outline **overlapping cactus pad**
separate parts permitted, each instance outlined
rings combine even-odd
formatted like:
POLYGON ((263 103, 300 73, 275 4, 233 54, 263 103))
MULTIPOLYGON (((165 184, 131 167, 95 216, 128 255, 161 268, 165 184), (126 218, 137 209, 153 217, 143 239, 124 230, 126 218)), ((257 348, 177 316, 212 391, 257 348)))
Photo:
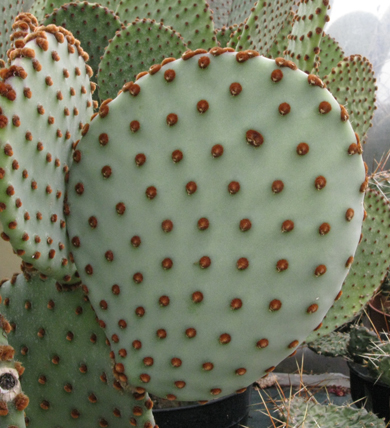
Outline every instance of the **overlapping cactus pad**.
POLYGON ((72 165, 69 184, 70 215, 68 223, 73 255, 92 302, 111 340, 117 362, 132 384, 164 397, 188 400, 204 400, 241 390, 293 352, 300 342, 319 324, 338 292, 351 264, 360 235, 363 216, 363 193, 367 185, 361 154, 350 151, 356 144, 356 137, 347 119, 347 113, 323 86, 321 81, 298 70, 291 61, 265 59, 252 50, 238 53, 215 47, 208 53, 200 51, 188 52, 179 60, 167 62, 138 80, 124 85, 122 93, 114 100, 105 102, 75 151, 78 162, 72 165))
POLYGON ((134 21, 126 27, 116 33, 115 37, 111 40, 106 49, 99 66, 98 84, 99 90, 99 96, 101 100, 108 98, 115 97, 120 89, 127 80, 136 78, 137 74, 160 63, 163 59, 171 57, 179 57, 186 51, 187 47, 179 33, 153 20, 147 19, 134 21))
POLYGON ((359 55, 351 55, 338 63, 326 77, 324 77, 324 81, 329 89, 335 96, 340 103, 348 106, 354 128, 362 142, 365 137, 369 129, 372 125, 373 114, 376 109, 375 103, 376 99, 376 80, 372 65, 368 59, 359 55))
POLYGON ((354 260, 349 273, 344 283, 341 291, 332 307, 327 314, 323 321, 323 327, 319 330, 311 334, 308 339, 310 341, 329 333, 347 322, 352 320, 365 306, 379 287, 386 276, 390 260, 390 238, 389 234, 390 214, 389 201, 377 192, 368 188, 364 203, 367 217, 363 224, 362 233, 362 240, 356 252, 354 260))
POLYGON ((6 0, 1 2, 0 7, 0 59, 6 60, 7 58, 6 54, 8 49, 10 49, 11 45, 10 36, 12 32, 12 25, 18 13, 21 12, 23 4, 23 0, 18 0, 14 1, 10 0, 6 0))
POLYGON ((0 291, 3 301, 1 312, 6 315, 13 327, 13 331, 9 335, 9 339, 16 351, 15 358, 22 362, 25 369, 22 386, 31 399, 27 412, 28 428, 61 427, 65 428, 78 427, 82 428, 111 427, 119 428, 133 426, 153 428, 152 402, 145 392, 134 395, 129 391, 123 391, 118 380, 114 378, 110 356, 110 348, 88 300, 84 296, 81 288, 71 291, 57 289, 54 280, 49 279, 43 282, 35 272, 32 277, 27 279, 21 274, 2 284, 0 291))
POLYGON ((75 268, 67 250, 65 181, 72 161, 72 149, 81 136, 83 125, 88 121, 93 111, 89 76, 91 69, 84 63, 88 56, 69 32, 63 28, 52 25, 38 28, 19 41, 16 48, 9 52, 10 67, 2 70, 0 85, 0 217, 4 228, 3 239, 10 240, 15 250, 26 262, 34 264, 42 273, 52 276, 61 281, 71 281, 75 273, 75 268))

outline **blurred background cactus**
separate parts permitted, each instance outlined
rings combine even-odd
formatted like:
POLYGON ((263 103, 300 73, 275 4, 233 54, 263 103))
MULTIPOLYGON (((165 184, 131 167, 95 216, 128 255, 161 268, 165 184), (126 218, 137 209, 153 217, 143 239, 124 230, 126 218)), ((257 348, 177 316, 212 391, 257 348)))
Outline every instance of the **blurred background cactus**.
MULTIPOLYGON (((10 320, 13 330, 8 337, 26 368, 24 389, 30 395, 29 427, 44 427, 66 420, 67 426, 154 426, 152 403, 145 388, 153 384, 149 375, 159 371, 152 356, 158 348, 163 355, 164 329, 157 329, 158 344, 148 348, 133 331, 128 337, 125 318, 116 313, 122 291, 112 267, 113 258, 129 250, 127 240, 124 249, 106 248, 111 232, 97 235, 99 218, 78 197, 96 180, 83 167, 94 141, 99 154, 115 134, 122 132, 120 139, 130 139, 137 152, 134 157, 138 175, 147 159, 151 163, 150 141, 137 140, 146 130, 135 108, 128 110, 135 117, 123 118, 127 130, 118 131, 122 112, 127 111, 128 97, 134 104, 140 91, 166 94, 167 88, 178 87, 172 107, 189 87, 197 88, 194 100, 199 96, 213 101, 198 100, 195 123, 215 117, 206 128, 212 130, 217 116, 213 116, 214 95, 224 80, 225 68, 230 73, 245 63, 262 64, 257 73, 268 71, 267 62, 257 58, 258 53, 277 62, 272 62, 278 71, 261 87, 274 89, 282 79, 284 83, 298 66, 309 75, 297 80, 321 97, 326 86, 341 106, 330 98, 319 108, 320 118, 337 109, 338 122, 350 119, 352 127, 343 137, 349 141, 343 153, 353 167, 338 167, 348 175, 348 180, 329 166, 334 181, 358 183, 354 210, 348 205, 343 212, 343 223, 352 223, 355 231, 347 252, 358 242, 362 212, 361 200, 369 181, 364 179, 361 157, 364 148, 370 171, 375 170, 375 161, 388 149, 385 131, 387 100, 382 96, 376 109, 377 76, 386 73, 389 9, 380 18, 354 13, 329 25, 329 7, 338 0, 276 0, 271 2, 203 0, 198 2, 166 0, 152 5, 132 0, 65 3, 63 0, 6 1, 0 23, 0 217, 3 224, 2 238, 13 245, 14 252, 23 259, 23 274, 15 275, 0 290, 5 304, 1 312, 10 320), (91 234, 91 253, 104 242, 105 257, 98 281, 90 284, 95 258, 90 262, 82 253, 83 237, 91 234), (362 30, 355 34, 356 22, 372 22, 375 29, 361 39, 362 30), (165 70, 163 88, 144 78, 165 70), (203 75, 213 76, 212 67, 222 67, 206 92, 203 75), (93 286, 99 282, 109 283, 109 295, 103 291, 96 293, 93 286), (227 59, 234 49, 241 52, 232 66, 227 59), (185 67, 195 60, 199 65, 193 75, 185 67), (16 17, 22 11, 34 13, 16 17), (134 358, 129 366, 127 353, 134 358), (82 215, 68 217, 79 210, 82 215)), ((349 252, 333 286, 334 291, 314 291, 304 315, 291 316, 308 334, 322 320, 314 294, 333 306, 310 341, 333 331, 358 315, 386 275, 390 259, 387 229, 389 202, 372 179, 364 207, 368 216, 363 228, 363 237, 354 259, 349 252), (307 314, 319 322, 305 328, 307 314), (341 292, 341 282, 350 268, 341 292)), ((257 107, 251 105, 250 93, 234 82, 225 105, 242 102, 238 110, 244 122, 257 107)), ((282 136, 295 133, 289 103, 279 104, 277 121, 272 120, 266 138, 278 129, 285 129, 282 136)), ((165 131, 188 139, 201 125, 186 135, 179 114, 168 111, 167 126, 151 140, 165 139, 165 131)), ((176 379, 174 395, 170 386, 165 394, 172 401, 176 395, 194 399, 190 392, 187 397, 181 358, 172 358, 170 370, 183 376, 176 379)), ((234 380, 226 376, 225 387, 242 392, 249 382, 241 359, 234 360, 234 380)), ((343 229, 328 222, 316 225, 317 237, 335 248, 343 245, 330 241, 343 229)), ((232 283, 229 313, 223 324, 231 328, 244 300, 232 283)), ((227 158, 230 146, 212 145, 209 167, 227 158)), ((174 146, 170 160, 177 172, 187 160, 187 151, 174 146)), ((149 183, 139 207, 163 196, 155 182, 149 183)), ((283 240, 293 247, 294 221, 282 219, 283 240)), ((307 334, 282 339, 287 341, 279 355, 292 353, 307 334)), ((269 294, 264 317, 275 317, 282 302, 269 294)), ((123 216, 127 206, 117 196, 126 189, 104 192, 114 197, 115 215, 123 216)), ((160 289, 158 315, 166 322, 169 287, 165 294, 160 289)), ((252 129, 245 139, 255 151, 263 142, 263 135, 252 129)), ((105 185, 116 181, 108 164, 99 169, 99 179, 105 185)), ((252 223, 247 218, 241 220, 236 239, 247 239, 252 223)), ((202 276, 210 265, 214 248, 213 240, 208 244, 210 253, 199 259, 202 276)), ((208 289, 193 290, 191 304, 198 309, 208 289)), ((237 261, 238 270, 233 275, 247 275, 248 260, 244 256, 237 261)), ((319 175, 311 191, 321 196, 327 181, 319 175)), ((139 256, 140 236, 132 236, 131 261, 139 256)), ((281 258, 271 275, 284 276, 289 265, 281 258)), ((259 336, 255 352, 269 352, 269 339, 259 336)), ((174 223, 164 220, 160 232, 165 243, 174 223)), ((140 330, 145 312, 140 300, 134 308, 140 330)), ((231 337, 224 329, 219 337, 218 348, 226 349, 231 337)), ((326 265, 316 263, 316 282, 324 281, 326 265)), ((170 281, 171 258, 162 259, 165 280, 170 281)), ((228 199, 240 190, 239 180, 230 181, 228 199)), ((197 191, 197 181, 192 178, 185 187, 188 196, 197 191)), ((125 157, 120 151, 110 154, 121 169, 125 157)), ((371 357, 372 367, 385 367, 384 357, 371 357)), ((189 324, 184 333, 190 341, 198 332, 189 324)), ((296 150, 302 160, 309 150, 307 143, 296 150)), ((283 190, 283 181, 273 181, 274 195, 283 190)), ((229 140, 229 123, 217 131, 229 140)), ((12 261, 5 274, 16 271, 20 261, 12 261)), ((141 272, 134 272, 133 282, 139 284, 144 280, 141 272)), ((208 218, 200 218, 199 229, 209 228, 208 218)), ((181 211, 172 200, 165 212, 181 211)), ((203 371, 212 372, 212 362, 203 363, 203 371)), ((221 387, 211 389, 211 397, 221 394, 221 387)), ((138 111, 153 111, 147 102, 138 111)), ((279 91, 278 96, 285 97, 292 88, 279 91)), ((336 163, 336 153, 329 153, 330 163, 336 163)), ((274 367, 263 367, 258 376, 265 374, 274 367)), ((151 277, 159 278, 153 270, 145 270, 151 277)), ((379 351, 387 356, 387 349, 381 345, 379 351)), ((152 116, 164 109, 164 101, 152 116)), ((229 170, 239 175, 232 163, 229 170)), ((128 261, 119 270, 125 273, 128 261)), ((342 354, 345 350, 332 344, 342 354)))

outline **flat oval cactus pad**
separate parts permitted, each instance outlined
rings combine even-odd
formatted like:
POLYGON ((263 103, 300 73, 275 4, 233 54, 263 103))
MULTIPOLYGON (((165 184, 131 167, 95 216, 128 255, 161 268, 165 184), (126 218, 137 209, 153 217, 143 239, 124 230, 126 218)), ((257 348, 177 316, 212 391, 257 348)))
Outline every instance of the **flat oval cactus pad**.
POLYGON ((75 262, 115 353, 118 371, 125 373, 130 384, 145 388, 153 394, 181 400, 204 400, 242 390, 290 354, 321 321, 339 291, 351 263, 359 240, 363 215, 363 193, 367 184, 361 155, 346 112, 323 86, 321 81, 298 70, 291 61, 266 59, 251 51, 235 53, 228 49, 214 48, 208 53, 197 51, 184 53, 182 60, 164 62, 136 81, 127 83, 117 99, 105 101, 77 148, 68 186, 70 213, 68 220, 69 232, 75 262))

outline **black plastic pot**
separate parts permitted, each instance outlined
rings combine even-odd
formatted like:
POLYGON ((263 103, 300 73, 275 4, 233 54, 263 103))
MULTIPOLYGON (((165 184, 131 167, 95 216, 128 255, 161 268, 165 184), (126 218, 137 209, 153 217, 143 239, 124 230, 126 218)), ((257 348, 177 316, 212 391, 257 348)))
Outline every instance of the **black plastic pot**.
POLYGON ((240 394, 234 394, 219 399, 213 400, 206 404, 202 405, 197 404, 192 406, 180 407, 168 409, 157 409, 153 411, 156 423, 161 428, 237 428, 247 423, 252 387, 248 387, 246 391, 240 394))
POLYGON ((350 369, 351 396, 357 407, 364 407, 367 411, 371 411, 381 418, 385 418, 386 422, 390 422, 390 386, 387 385, 373 378, 368 370, 364 367, 358 364, 349 362, 348 365, 350 369))

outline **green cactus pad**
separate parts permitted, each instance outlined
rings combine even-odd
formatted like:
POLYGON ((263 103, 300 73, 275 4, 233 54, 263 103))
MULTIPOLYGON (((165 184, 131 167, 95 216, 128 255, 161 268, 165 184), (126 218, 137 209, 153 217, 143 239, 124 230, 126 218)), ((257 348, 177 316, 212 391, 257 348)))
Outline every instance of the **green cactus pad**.
POLYGON ((11 48, 10 36, 12 32, 12 26, 16 17, 18 13, 22 11, 23 4, 23 0, 4 0, 0 5, 0 59, 7 60, 7 50, 11 48))
POLYGON ((267 56, 269 50, 273 44, 283 26, 288 18, 290 12, 294 1, 290 0, 277 0, 275 4, 270 2, 258 1, 250 15, 246 23, 235 50, 254 49, 262 54, 262 55, 267 56), (272 27, 270 27, 272 22, 272 27))
POLYGON ((372 413, 368 413, 365 409, 359 409, 349 406, 341 406, 329 403, 321 404, 313 400, 308 400, 302 397, 295 396, 293 399, 290 399, 280 405, 277 409, 279 413, 281 421, 287 422, 288 426, 311 428, 325 428, 329 427, 348 428, 386 428, 385 422, 372 413))
POLYGON ((121 360, 132 384, 145 387, 154 395, 176 397, 180 400, 203 400, 241 390, 294 351, 298 345, 321 321, 342 286, 359 239, 363 212, 364 165, 360 154, 348 155, 349 146, 357 139, 342 109, 318 79, 297 70, 291 62, 269 60, 251 51, 237 53, 214 47, 208 54, 187 53, 185 58, 163 65, 157 73, 145 75, 135 83, 129 82, 115 100, 105 102, 78 147, 77 154, 80 161, 72 165, 69 184, 70 215, 68 223, 73 255, 99 317, 105 322, 107 335, 117 334, 120 342, 112 345, 116 356, 124 346, 128 356, 121 360), (345 219, 348 208, 355 212, 352 222, 345 219))
POLYGON ((187 47, 179 33, 154 21, 147 19, 135 21, 122 30, 118 32, 106 48, 105 52, 100 64, 98 77, 99 97, 101 100, 115 97, 124 84, 129 78, 134 80, 138 74, 148 68, 160 63, 163 59, 171 57, 179 57, 186 51, 187 47))
POLYGON ((67 30, 52 25, 47 27, 40 27, 23 39, 23 46, 10 51, 11 67, 2 70, 0 88, 0 216, 3 225, 3 239, 10 241, 18 255, 46 275, 52 276, 61 281, 74 281, 75 265, 68 257, 66 224, 65 182, 72 159, 72 149, 81 136, 83 126, 93 113, 90 83, 88 75, 91 71, 86 65, 84 60, 87 56, 67 30))
POLYGON ((226 47, 230 41, 231 37, 238 27, 238 25, 234 25, 230 26, 227 26, 229 27, 224 26, 214 32, 216 36, 220 46, 222 47, 226 47))
POLYGON ((308 347, 313 351, 320 355, 334 357, 347 357, 347 343, 349 339, 349 333, 332 332, 329 334, 325 335, 318 339, 313 342, 308 342, 308 347))
POLYGON ((23 373, 24 369, 20 363, 14 361, 14 357, 15 351, 13 347, 9 345, 7 336, 11 330, 11 326, 0 312, 0 426, 11 428, 26 428, 24 412, 29 403, 29 398, 23 393, 20 381, 20 377, 23 373))
MULTIPOLYGON (((94 76, 91 80, 95 82, 101 57, 104 55, 104 50, 117 31, 120 30, 122 25, 117 15, 112 11, 95 3, 81 2, 83 3, 71 3, 64 5, 60 8, 53 11, 44 21, 44 25, 54 24, 59 25, 69 30, 81 43, 81 45, 89 55, 89 59, 88 63, 94 72, 94 76)), ((97 99, 97 92, 94 98, 97 99)))
POLYGON ((288 37, 292 30, 292 25, 295 15, 293 11, 291 11, 284 22, 282 27, 279 31, 272 45, 267 54, 267 58, 274 58, 283 57, 284 53, 287 49, 288 45, 288 37))
POLYGON ((255 6, 257 0, 232 0, 231 6, 231 10, 228 21, 228 25, 239 24, 247 19, 251 13, 251 9, 255 6))
POLYGON ((228 25, 229 17, 231 12, 232 4, 232 0, 208 0, 207 2, 210 6, 213 13, 213 19, 215 28, 220 28, 228 25))
POLYGON ((368 189, 365 198, 364 205, 367 213, 367 217, 363 224, 362 233, 362 240, 357 249, 354 260, 349 273, 344 282, 341 293, 323 320, 323 327, 309 336, 307 340, 312 341, 319 337, 329 333, 343 324, 352 320, 366 305, 373 295, 376 289, 378 289, 386 276, 388 267, 390 263, 390 237, 388 233, 390 221, 390 214, 389 201, 374 190, 368 189))
POLYGON ((375 95, 377 87, 373 69, 371 64, 366 58, 359 55, 353 55, 346 58, 338 64, 324 80, 328 88, 335 96, 338 101, 346 106, 350 115, 351 122, 355 131, 363 142, 369 128, 372 126, 373 115, 376 108, 375 104, 376 100, 375 95))
POLYGON ((235 28, 234 32, 230 35, 230 39, 227 44, 226 46, 234 49, 237 45, 245 26, 245 25, 246 24, 242 23, 233 27, 236 27, 235 28))
POLYGON ((323 34, 323 28, 325 23, 329 21, 329 17, 327 14, 329 8, 329 0, 301 0, 295 18, 286 53, 286 59, 290 59, 296 62, 299 68, 308 73, 313 73, 318 74, 320 62, 319 59, 320 45, 323 34))
POLYGON ((326 34, 321 40, 320 48, 321 50, 320 58, 319 75, 322 78, 330 74, 333 68, 337 66, 339 62, 344 59, 344 53, 337 41, 333 38, 326 34))
POLYGON ((26 370, 23 376, 23 387, 30 397, 30 404, 27 410, 28 428, 54 427, 69 428, 74 427, 87 428, 104 427, 127 428, 131 425, 152 428, 154 424, 152 412, 152 402, 144 391, 135 398, 130 391, 124 391, 120 385, 122 374, 117 373, 118 380, 114 378, 109 346, 88 300, 84 297, 81 287, 71 291, 56 286, 55 281, 51 279, 43 280, 34 272, 26 278, 21 274, 2 284, 0 291, 4 304, 0 309, 7 317, 14 328, 9 335, 9 340, 16 350, 16 356, 23 364, 26 370))
POLYGON ((166 0, 162 2, 160 8, 156 8, 153 2, 146 3, 142 0, 121 0, 116 12, 124 24, 132 23, 136 19, 151 19, 168 27, 172 27, 176 31, 180 33, 188 47, 208 49, 217 46, 217 41, 214 32, 214 25, 211 10, 205 0, 200 0, 195 3, 189 0, 166 0))

